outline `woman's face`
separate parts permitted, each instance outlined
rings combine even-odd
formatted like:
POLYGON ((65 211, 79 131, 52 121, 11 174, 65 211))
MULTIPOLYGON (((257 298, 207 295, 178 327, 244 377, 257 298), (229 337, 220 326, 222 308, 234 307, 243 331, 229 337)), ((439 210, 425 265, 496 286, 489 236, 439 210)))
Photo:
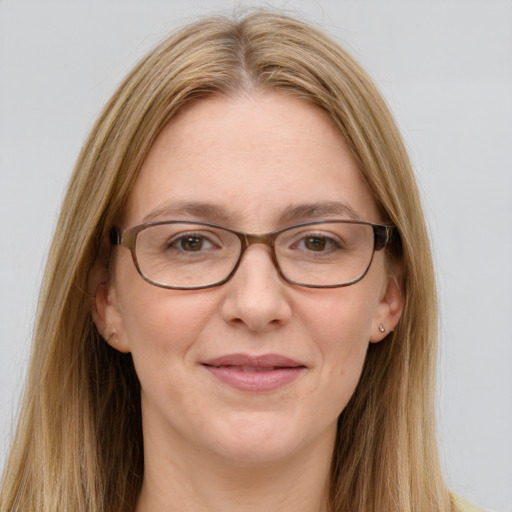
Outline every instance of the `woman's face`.
MULTIPOLYGON (((199 453, 247 464, 283 459, 320 447, 331 450, 335 435, 337 418, 351 397, 359 379, 369 342, 379 342, 385 337, 378 325, 392 330, 400 316, 401 300, 395 281, 387 276, 384 251, 377 252, 366 277, 352 286, 330 289, 310 289, 286 284, 272 263, 269 247, 257 243, 248 248, 235 275, 224 285, 208 289, 181 291, 159 288, 144 281, 137 273, 129 251, 121 247, 114 250, 112 279, 98 290, 98 325, 107 338, 114 328, 118 335, 108 340, 116 349, 132 353, 141 388, 145 444, 193 456, 199 453)), ((214 97, 189 105, 170 122, 151 149, 130 196, 121 226, 123 230, 146 221, 176 219, 212 222, 253 234, 270 232, 290 224, 317 220, 350 218, 348 213, 369 221, 380 222, 379 213, 341 134, 322 111, 304 101, 274 93, 232 98, 214 97)))

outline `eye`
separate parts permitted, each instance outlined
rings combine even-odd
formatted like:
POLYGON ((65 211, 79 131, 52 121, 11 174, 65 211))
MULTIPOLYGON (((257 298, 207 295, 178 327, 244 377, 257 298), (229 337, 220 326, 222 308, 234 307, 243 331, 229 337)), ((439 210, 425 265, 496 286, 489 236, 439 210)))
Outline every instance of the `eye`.
POLYGON ((322 235, 314 235, 310 235, 303 237, 294 244, 292 248, 314 252, 330 252, 342 248, 340 243, 336 240, 334 238, 322 235))
POLYGON ((323 237, 308 237, 303 240, 303 243, 305 247, 309 250, 314 251, 323 251, 325 248, 327 244, 327 240, 323 237))
POLYGON ((179 251, 186 252, 197 252, 214 248, 214 244, 207 238, 203 236, 196 234, 184 234, 171 240, 169 244, 169 248, 173 248, 179 251))

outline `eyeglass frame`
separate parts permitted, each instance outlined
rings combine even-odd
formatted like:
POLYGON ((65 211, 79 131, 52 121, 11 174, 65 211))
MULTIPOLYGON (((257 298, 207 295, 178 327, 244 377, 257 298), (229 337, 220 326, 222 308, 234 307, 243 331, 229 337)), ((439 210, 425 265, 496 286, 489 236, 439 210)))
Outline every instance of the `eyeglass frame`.
POLYGON ((109 229, 109 241, 112 246, 122 246, 130 250, 133 262, 139 275, 150 284, 164 289, 183 290, 196 290, 212 288, 223 285, 233 277, 241 263, 244 254, 248 247, 254 244, 263 244, 269 246, 271 250, 271 260, 281 278, 289 284, 309 288, 339 288, 353 285, 360 281, 366 276, 373 261, 375 252, 383 249, 392 241, 396 226, 383 224, 378 224, 363 220, 341 219, 323 219, 290 225, 264 234, 253 234, 242 232, 214 223, 190 220, 167 220, 147 222, 123 230, 114 225, 109 229), (138 233, 150 227, 165 224, 179 224, 177 223, 191 224, 225 230, 237 236, 240 241, 240 252, 233 268, 225 278, 212 284, 191 287, 175 286, 158 283, 152 280, 143 273, 139 265, 136 252, 136 241, 138 233), (275 240, 282 233, 289 230, 306 226, 312 226, 325 223, 339 223, 365 225, 372 227, 374 236, 372 255, 368 264, 362 275, 353 280, 346 283, 330 285, 317 285, 300 283, 290 279, 284 274, 279 264, 275 250, 275 240))

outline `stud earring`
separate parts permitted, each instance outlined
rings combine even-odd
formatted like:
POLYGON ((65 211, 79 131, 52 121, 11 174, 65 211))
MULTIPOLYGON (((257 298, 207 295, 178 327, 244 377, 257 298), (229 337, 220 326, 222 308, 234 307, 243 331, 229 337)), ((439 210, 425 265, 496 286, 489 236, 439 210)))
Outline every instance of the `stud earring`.
POLYGON ((112 337, 114 337, 114 342, 116 342, 118 341, 117 336, 117 332, 115 328, 114 328, 110 334, 108 338, 108 340, 111 340, 112 337))
POLYGON ((381 323, 378 328, 380 329, 378 330, 382 333, 383 333, 387 332, 385 328, 382 323, 381 323))

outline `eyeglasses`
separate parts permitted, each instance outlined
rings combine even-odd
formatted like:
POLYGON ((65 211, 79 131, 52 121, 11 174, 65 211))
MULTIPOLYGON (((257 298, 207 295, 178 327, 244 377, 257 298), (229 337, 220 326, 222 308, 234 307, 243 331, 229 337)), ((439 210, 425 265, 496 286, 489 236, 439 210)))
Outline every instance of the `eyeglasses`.
POLYGON ((366 275, 373 259, 374 252, 383 249, 391 240, 394 226, 380 225, 364 221, 348 220, 322 220, 293 225, 265 234, 256 235, 240 232, 211 223, 173 220, 146 223, 124 230, 112 226, 109 236, 111 244, 124 246, 130 250, 135 267, 144 280, 153 285, 165 288, 180 290, 204 289, 221 285, 229 280, 235 273, 247 248, 256 243, 270 246, 272 260, 281 277, 290 284, 313 288, 330 288, 348 286, 358 282, 366 275))

